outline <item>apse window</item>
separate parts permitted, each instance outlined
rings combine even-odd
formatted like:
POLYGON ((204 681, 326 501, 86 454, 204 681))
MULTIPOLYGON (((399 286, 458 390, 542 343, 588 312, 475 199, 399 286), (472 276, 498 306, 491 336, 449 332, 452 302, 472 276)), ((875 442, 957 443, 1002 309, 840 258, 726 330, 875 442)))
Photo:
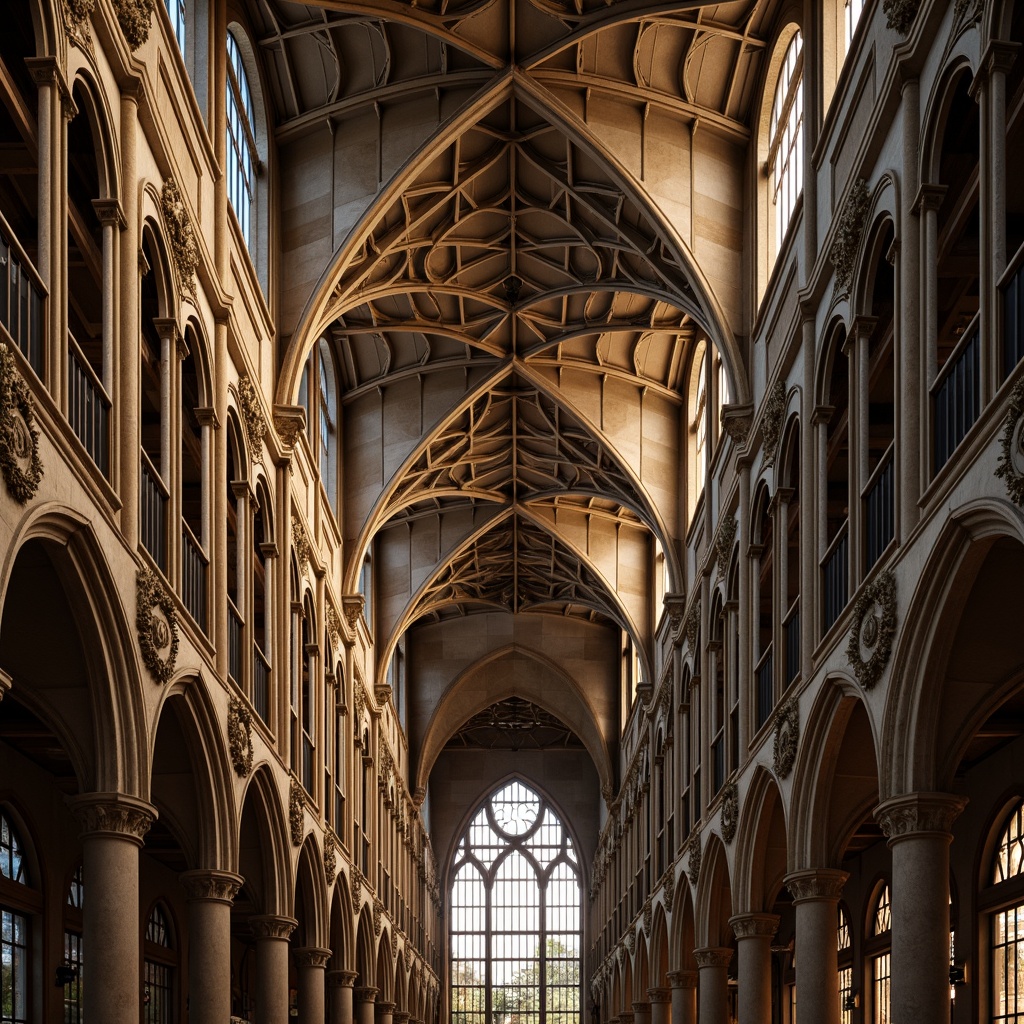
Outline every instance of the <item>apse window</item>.
POLYGON ((775 234, 773 251, 777 255, 790 225, 802 187, 803 169, 803 103, 802 84, 803 58, 801 33, 797 31, 787 47, 776 86, 771 110, 768 165, 771 179, 772 199, 775 209, 775 234))
POLYGON ((577 1024, 581 1018, 581 900, 578 859, 571 836, 550 804, 521 781, 511 781, 494 792, 475 813, 459 843, 452 872, 450 928, 450 1000, 452 1024, 577 1024))

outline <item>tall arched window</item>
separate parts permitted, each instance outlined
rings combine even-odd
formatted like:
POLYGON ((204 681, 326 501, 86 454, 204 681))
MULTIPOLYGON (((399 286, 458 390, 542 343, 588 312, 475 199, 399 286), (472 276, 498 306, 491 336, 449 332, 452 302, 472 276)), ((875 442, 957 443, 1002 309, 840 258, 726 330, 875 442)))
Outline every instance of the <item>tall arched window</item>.
POLYGON ((226 110, 227 130, 227 181, 228 197, 235 212, 246 245, 252 249, 252 215, 255 196, 255 177, 258 160, 255 137, 255 117, 251 90, 238 42, 230 30, 227 35, 227 50, 228 56, 226 110))
POLYGON ((991 917, 992 1006, 990 1020, 1015 1024, 1024 1020, 1024 997, 1019 991, 1020 965, 1024 958, 1024 890, 1021 885, 1024 874, 1024 803, 1019 803, 1007 817, 992 860, 989 878, 992 888, 989 893, 998 903, 991 917))
POLYGON ((63 1007, 65 1024, 81 1024, 83 1017, 83 935, 84 927, 82 917, 84 898, 83 865, 79 862, 72 876, 65 903, 64 958, 63 973, 58 976, 63 982, 63 1007))
POLYGON ((0 1011, 4 1024, 26 1024, 29 1019, 29 992, 32 979, 30 964, 31 949, 27 900, 29 881, 21 840, 13 826, 4 814, 0 812, 0 963, 2 967, 2 1005, 0 1011))
POLYGON ((708 462, 708 414, 707 343, 700 340, 694 351, 691 364, 687 410, 687 472, 688 494, 687 498, 688 518, 692 518, 696 508, 697 501, 704 488, 708 462))
POLYGON ((792 218, 797 199, 802 189, 803 167, 803 111, 802 78, 803 67, 802 34, 797 31, 788 45, 776 85, 770 116, 769 149, 768 164, 771 178, 772 200, 775 206, 775 235, 772 250, 773 256, 778 254, 792 218))
POLYGON ((889 1021, 891 972, 891 906, 889 885, 885 884, 881 889, 876 900, 871 920, 871 936, 872 951, 870 963, 871 1001, 871 1021, 875 1024, 884 1024, 889 1021))
POLYGON ((460 839, 452 872, 450 930, 452 1024, 482 1024, 510 1014, 530 1024, 575 1024, 581 1017, 581 901, 578 860, 572 839, 549 803, 520 781, 508 782, 486 799, 460 839))
POLYGON ((186 50, 186 0, 165 0, 165 4, 178 47, 184 56, 186 50))
POLYGON ((161 904, 157 903, 152 909, 148 918, 145 936, 144 977, 144 1007, 143 1024, 170 1024, 174 1019, 174 978, 176 962, 173 938, 168 916, 161 904))
POLYGON ((851 932, 848 916, 844 907, 840 903, 838 910, 837 945, 840 1019, 841 1024, 852 1024, 854 1004, 852 961, 852 949, 851 932))

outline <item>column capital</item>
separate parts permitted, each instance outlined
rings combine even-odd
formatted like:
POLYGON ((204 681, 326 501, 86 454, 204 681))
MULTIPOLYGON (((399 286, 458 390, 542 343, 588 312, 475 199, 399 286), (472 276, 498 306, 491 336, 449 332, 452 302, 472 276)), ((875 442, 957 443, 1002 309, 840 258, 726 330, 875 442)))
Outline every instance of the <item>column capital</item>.
POLYGON ((382 1014, 393 1014, 396 1004, 394 1001, 384 1001, 382 1002, 377 1002, 376 1006, 382 1014))
POLYGON ((179 881, 185 891, 187 901, 210 901, 231 904, 244 882, 241 876, 230 872, 213 869, 199 869, 184 872, 179 875, 179 881))
POLYGON ((338 988, 351 987, 358 976, 358 972, 346 970, 331 970, 326 972, 326 981, 328 986, 332 988, 338 988))
POLYGON ((726 968, 733 957, 733 950, 728 947, 704 947, 693 951, 699 968, 726 968))
POLYGON ((409 1011, 395 1011, 392 1013, 394 1024, 406 1024, 410 1020, 411 1014, 409 1011))
POLYGON ((661 1004, 671 1002, 671 988, 648 988, 647 994, 651 1004, 661 1004))
POLYGON ((922 834, 944 835, 949 839, 953 822, 961 813, 967 802, 965 797, 942 793, 920 792, 893 797, 882 802, 874 809, 874 816, 891 846, 896 842, 922 834))
POLYGON ((784 883, 792 896, 794 904, 802 902, 828 900, 837 901, 849 876, 847 872, 837 869, 826 868, 824 869, 804 869, 787 874, 784 879, 784 883))
POLYGON ((618 1016, 619 1024, 633 1024, 634 1020, 634 1014, 629 1011, 622 1011, 618 1016))
POLYGON ((779 915, 764 913, 748 913, 731 917, 729 923, 737 939, 743 939, 753 937, 764 937, 769 938, 776 932, 780 919, 779 915))
POLYGON ((641 1000, 634 1000, 632 1005, 634 1016, 645 1016, 649 1013, 650 1007, 649 1001, 641 1000))
POLYGON ((155 806, 136 797, 118 793, 90 793, 69 798, 68 803, 72 812, 81 824, 83 836, 101 835, 129 839, 141 847, 145 836, 158 816, 155 806))
POLYGON ((914 202, 914 209, 924 212, 929 210, 936 211, 940 208, 949 186, 930 183, 922 183, 914 202))
POLYGON ((353 997, 356 1003, 374 1003, 379 990, 375 987, 365 986, 361 986, 353 989, 353 997))
POLYGON ((297 966, 301 968, 312 968, 325 969, 333 952, 328 948, 310 946, 294 948, 292 952, 297 966))
POLYGON ((276 915, 251 915, 249 919, 249 926, 257 939, 274 939, 287 940, 298 923, 294 918, 276 915))
POLYGON ((674 989, 692 989, 696 988, 698 977, 698 971, 680 970, 667 973, 667 978, 674 989))

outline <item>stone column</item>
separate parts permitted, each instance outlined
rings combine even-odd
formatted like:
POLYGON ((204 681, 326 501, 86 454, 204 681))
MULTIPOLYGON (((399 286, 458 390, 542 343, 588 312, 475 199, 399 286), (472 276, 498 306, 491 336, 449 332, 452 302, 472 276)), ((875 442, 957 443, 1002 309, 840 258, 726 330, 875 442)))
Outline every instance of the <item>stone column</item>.
POLYGON ((250 927, 256 938, 256 1024, 283 1024, 288 1020, 289 1002, 288 940, 297 923, 296 919, 274 915, 254 915, 249 918, 250 927))
POLYGON ((293 950, 293 956, 298 969, 298 1001, 299 1021, 303 1024, 324 1024, 326 1008, 325 1003, 325 970, 331 956, 331 950, 320 947, 300 947, 293 950))
POLYGON ((667 976, 672 988, 671 1013, 671 1024, 696 1024, 696 996, 698 975, 696 971, 681 971, 670 972, 667 976))
POLYGON ((618 1024, 634 1024, 634 1013, 627 1011, 621 1011, 617 1018, 618 1024))
POLYGON ((392 1018, 393 1024, 409 1024, 411 1015, 409 1011, 393 1011, 392 1018))
POLYGON ((89 977, 103 980, 103 984, 86 985, 84 989, 84 1012, 88 1019, 111 1024, 138 1024, 140 1011, 140 948, 138 858, 143 839, 158 814, 153 806, 135 797, 117 793, 99 793, 74 797, 68 802, 82 826, 84 880, 89 896, 83 907, 83 940, 89 956, 89 977))
POLYGON ((892 971, 890 1017, 892 1021, 945 1020, 949 1013, 949 851, 952 823, 964 808, 966 798, 940 793, 913 793, 885 800, 873 812, 888 840, 892 855, 891 917, 892 925, 892 971))
POLYGON ((396 1003, 389 1001, 376 1002, 375 1013, 375 1019, 378 1024, 393 1024, 393 1015, 396 1003))
POLYGON ((632 1003, 634 1024, 651 1024, 651 1008, 650 1003, 643 1001, 635 1001, 632 1003))
POLYGON ((650 1001, 650 1024, 672 1024, 671 1017, 671 1002, 672 990, 668 988, 650 988, 647 993, 650 1001))
POLYGON ((727 968, 732 957, 732 950, 727 947, 707 947, 694 950, 694 956, 698 964, 699 982, 698 992, 699 1004, 698 1018, 701 1024, 729 1024, 727 981, 727 968))
POLYGON ((356 972, 344 970, 331 970, 326 973, 326 982, 330 992, 328 1024, 353 1024, 353 984, 357 977, 356 972))
POLYGON ((374 1007, 378 989, 374 987, 363 987, 353 988, 354 1012, 355 1024, 374 1024, 374 1007))
POLYGON ((771 958, 770 941, 778 927, 779 915, 760 913, 749 913, 730 918, 730 924, 738 941, 738 1024, 760 1024, 771 1019, 772 1013, 771 988, 771 958))
POLYGON ((849 876, 846 872, 835 869, 812 869, 793 872, 785 877, 785 883, 793 897, 796 926, 795 948, 796 956, 796 981, 800 1011, 807 1019, 823 1024, 839 1024, 837 947, 838 903, 843 886, 849 876))
POLYGON ((231 1015, 231 944, 230 923, 232 902, 244 881, 241 876, 229 872, 210 869, 184 872, 179 879, 185 891, 188 909, 189 957, 189 987, 188 996, 190 1024, 223 1024, 231 1015))

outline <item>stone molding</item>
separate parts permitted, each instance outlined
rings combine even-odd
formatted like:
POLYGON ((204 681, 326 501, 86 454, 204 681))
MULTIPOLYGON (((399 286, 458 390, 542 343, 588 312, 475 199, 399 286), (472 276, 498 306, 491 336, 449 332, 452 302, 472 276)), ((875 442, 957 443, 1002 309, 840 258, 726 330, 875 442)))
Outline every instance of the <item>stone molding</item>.
POLYGON ((702 857, 702 851, 699 831, 693 831, 687 841, 686 846, 688 857, 688 862, 687 871, 689 879, 692 885, 696 886, 699 877, 702 857))
POLYGON ((251 735, 252 725, 252 716, 247 705, 239 697, 232 697, 229 703, 229 710, 227 722, 227 733, 232 764, 236 774, 243 778, 247 777, 251 770, 253 757, 253 748, 251 735))
POLYGON ((164 180, 161 192, 161 206, 170 243, 172 260, 182 289, 192 295, 195 289, 195 275, 200 264, 199 248, 192 222, 177 182, 172 176, 164 180))
POLYGON ((1007 413, 1000 441, 1000 452, 995 476, 1004 480, 1008 495, 1018 507, 1024 508, 1024 379, 1020 379, 1014 386, 1010 393, 1007 413))
POLYGON ((136 615, 136 627, 141 654, 144 663, 159 684, 166 684, 173 674, 179 643, 176 608, 172 598, 158 575, 148 568, 140 568, 136 575, 137 606, 136 615))
POLYGON ((721 424, 723 429, 737 447, 742 445, 746 442, 753 420, 753 404, 726 403, 722 408, 721 417, 721 424))
POLYGON ((694 958, 700 969, 709 968, 724 968, 728 966, 733 956, 732 948, 725 947, 704 947, 693 951, 694 958))
POLYGON ((651 1004, 659 1004, 671 1002, 671 988, 665 988, 660 987, 656 988, 650 988, 646 991, 651 1004))
POLYGON ((954 822, 966 805, 968 798, 944 793, 920 792, 895 797, 885 800, 875 808, 874 816, 890 844, 922 834, 934 834, 949 835, 954 822))
POLYGON ((70 39, 84 49, 91 53, 93 48, 89 25, 89 21, 95 7, 96 0, 62 0, 61 6, 66 26, 70 39))
POLYGON ((311 553, 311 547, 305 527, 298 515, 293 512, 291 516, 291 524, 292 544, 298 561, 300 572, 305 573, 308 569, 311 553))
POLYGON ((886 16, 886 23, 889 28, 904 36, 908 33, 917 13, 921 0, 883 0, 883 10, 886 16))
POLYGON ((298 406, 275 404, 273 408, 273 425, 285 450, 289 452, 294 449, 306 427, 306 413, 304 407, 298 406))
POLYGON ((13 686, 13 677, 7 672, 0 667, 0 701, 2 701, 3 697, 13 686))
POLYGON ((729 782, 724 787, 720 814, 722 839, 728 844, 734 839, 737 830, 739 807, 738 785, 734 782, 729 782))
POLYGON ((43 475, 42 463, 39 455, 38 432, 35 428, 32 397, 28 387, 17 365, 16 358, 6 344, 0 344, 0 466, 8 491, 18 504, 24 504, 35 495, 43 475))
POLYGON ((337 872, 337 841, 333 829, 329 827, 325 830, 324 841, 324 861, 325 879, 328 886, 332 885, 335 880, 337 872))
POLYGON ((230 906, 245 881, 242 877, 234 873, 215 869, 200 869, 183 872, 178 878, 186 894, 187 902, 202 901, 220 902, 230 906))
POLYGON ((776 933, 780 920, 779 915, 764 913, 748 913, 734 916, 729 919, 729 923, 737 939, 756 937, 770 937, 776 933))
POLYGON ((850 874, 838 869, 826 868, 824 869, 804 869, 787 874, 783 880, 795 903, 826 900, 837 901, 850 874))
POLYGON ((764 454, 764 466, 768 467, 774 465, 777 454, 777 449, 781 435, 787 395, 786 382, 782 380, 777 380, 769 392, 765 403, 761 426, 764 454))
POLYGON ((255 463, 261 460, 264 441, 267 431, 267 426, 257 388, 249 374, 244 372, 238 379, 237 389, 239 404, 249 443, 251 461, 255 463))
POLYGON ((129 839, 141 846, 145 836, 159 814, 154 806, 136 797, 118 793, 96 793, 71 797, 68 801, 71 810, 81 825, 83 836, 105 836, 129 839))
POLYGON ((269 915, 251 915, 248 920, 251 931, 257 940, 267 939, 288 940, 298 923, 296 919, 284 916, 269 915))
POLYGON ((870 203, 870 196, 866 180, 857 177, 846 197, 836 227, 836 233, 829 254, 829 258, 835 270, 836 284, 841 295, 849 293, 866 217, 870 203))
POLYGON ((854 608, 847 650, 848 661, 862 687, 868 691, 878 682, 889 660, 897 625, 897 592, 896 579, 892 570, 886 569, 861 591, 854 608))
POLYGON ((686 989, 692 989, 696 988, 698 980, 698 971, 680 970, 668 972, 666 976, 673 988, 686 989))
POLYGON ((781 779, 787 778, 794 765, 798 747, 800 723, 798 700, 792 696, 776 711, 775 722, 775 733, 773 747, 773 767, 776 775, 781 779))
POLYGON ((299 947, 292 950, 293 955, 297 968, 311 968, 326 969, 332 955, 332 950, 321 947, 299 947))

